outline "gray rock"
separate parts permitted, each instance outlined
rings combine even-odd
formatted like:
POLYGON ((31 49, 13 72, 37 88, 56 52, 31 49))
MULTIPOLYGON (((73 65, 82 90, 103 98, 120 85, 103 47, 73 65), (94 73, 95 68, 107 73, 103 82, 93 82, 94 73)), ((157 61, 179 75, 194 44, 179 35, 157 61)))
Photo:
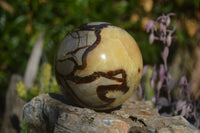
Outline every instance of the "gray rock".
POLYGON ((27 133, 42 133, 46 132, 51 133, 77 133, 81 132, 94 133, 128 133, 126 132, 135 133, 165 133, 163 132, 172 133, 176 132, 179 133, 199 133, 199 130, 194 127, 181 116, 171 117, 164 117, 159 115, 152 107, 151 102, 136 101, 129 99, 121 106, 115 109, 109 111, 103 112, 97 112, 93 110, 85 108, 77 107, 72 105, 66 100, 65 96, 57 94, 43 94, 34 98, 28 103, 24 105, 23 112, 23 120, 29 124, 27 133))

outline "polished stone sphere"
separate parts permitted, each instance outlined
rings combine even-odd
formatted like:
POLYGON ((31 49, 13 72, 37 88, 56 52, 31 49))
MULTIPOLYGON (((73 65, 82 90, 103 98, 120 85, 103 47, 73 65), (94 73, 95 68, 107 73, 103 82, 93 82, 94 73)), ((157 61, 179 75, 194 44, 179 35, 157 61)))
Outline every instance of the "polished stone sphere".
POLYGON ((143 66, 142 56, 137 44, 131 35, 124 30, 118 27, 108 23, 102 22, 92 22, 75 29, 67 34, 60 44, 55 58, 55 72, 57 81, 61 88, 64 94, 71 98, 74 102, 83 107, 91 108, 97 110, 104 110, 111 109, 118 106, 131 96, 137 88, 141 78, 143 66))

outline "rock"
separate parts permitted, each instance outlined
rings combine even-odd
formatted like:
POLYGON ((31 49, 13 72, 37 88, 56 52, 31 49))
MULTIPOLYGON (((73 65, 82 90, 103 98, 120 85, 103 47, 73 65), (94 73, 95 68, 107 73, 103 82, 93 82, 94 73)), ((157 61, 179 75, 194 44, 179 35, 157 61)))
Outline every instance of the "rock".
POLYGON ((129 99, 121 106, 115 109, 104 112, 97 112, 93 110, 74 106, 67 100, 65 96, 57 94, 43 94, 34 98, 28 103, 24 105, 23 112, 23 120, 29 124, 27 133, 42 133, 46 132, 51 133, 62 133, 66 132, 75 133, 84 132, 97 133, 101 133, 105 132, 110 133, 110 132, 115 133, 128 133, 126 132, 133 133, 175 133, 173 132, 180 133, 199 133, 199 130, 194 127, 181 116, 171 117, 164 117, 159 115, 152 107, 151 102, 136 101, 129 99))
POLYGON ((16 83, 17 83, 22 80, 22 77, 18 75, 12 75, 9 87, 8 88, 6 96, 6 104, 4 117, 1 132, 4 133, 20 133, 20 123, 22 120, 23 105, 26 103, 16 94, 18 94, 16 88, 17 90, 16 83))

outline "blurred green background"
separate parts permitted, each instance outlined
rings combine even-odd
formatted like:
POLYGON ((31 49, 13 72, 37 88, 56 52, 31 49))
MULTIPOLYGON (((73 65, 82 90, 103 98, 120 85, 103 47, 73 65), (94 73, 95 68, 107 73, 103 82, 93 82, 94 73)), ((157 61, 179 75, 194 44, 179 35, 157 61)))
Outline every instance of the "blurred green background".
MULTIPOLYGON (((143 54, 144 64, 150 64, 152 65, 161 62, 160 53, 162 48, 161 45, 149 45, 148 40, 148 35, 144 29, 146 23, 151 19, 156 19, 158 16, 172 12, 177 14, 171 18, 173 19, 172 23, 178 27, 176 33, 177 39, 173 43, 171 56, 172 56, 175 54, 178 48, 189 49, 196 46, 192 43, 195 37, 200 18, 200 0, 67 0, 63 1, 43 0, 6 0, 8 1, 1 0, 0 3, 0 103, 0 114, 3 114, 5 102, 5 97, 11 75, 15 73, 23 75, 26 67, 27 62, 34 44, 39 34, 43 31, 45 31, 45 37, 44 46, 41 63, 48 62, 53 65, 54 55, 59 43, 68 32, 74 28, 92 21, 104 21, 123 28, 127 30, 136 40, 143 54)), ((171 57, 170 62, 174 59, 171 57)))

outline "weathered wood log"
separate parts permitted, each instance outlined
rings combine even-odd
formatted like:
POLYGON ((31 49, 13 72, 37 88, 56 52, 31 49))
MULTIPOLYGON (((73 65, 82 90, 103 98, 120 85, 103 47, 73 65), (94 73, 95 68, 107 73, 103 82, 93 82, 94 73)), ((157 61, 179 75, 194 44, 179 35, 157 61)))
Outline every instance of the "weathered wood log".
POLYGON ((31 53, 31 55, 28 62, 25 73, 24 78, 18 75, 13 74, 11 78, 10 84, 7 91, 6 98, 6 104, 4 117, 1 131, 3 132, 1 133, 20 133, 21 125, 22 112, 22 108, 25 103, 19 96, 17 92, 16 82, 17 83, 20 81, 24 81, 24 83, 28 90, 33 85, 37 72, 39 66, 39 62, 41 57, 43 45, 44 37, 44 32, 41 32, 35 44, 31 53))
POLYGON ((9 87, 8 88, 6 96, 6 104, 4 117, 1 132, 4 133, 20 133, 20 123, 22 120, 22 112, 23 106, 25 103, 26 102, 22 100, 17 93, 17 89, 16 84, 17 83, 20 81, 22 81, 22 77, 14 74, 15 75, 12 75, 9 87))
POLYGON ((39 65, 40 60, 41 58, 43 47, 44 36, 44 32, 41 32, 36 42, 37 43, 35 43, 30 56, 28 62, 28 64, 27 64, 24 76, 24 83, 28 90, 29 89, 30 89, 31 86, 33 86, 34 80, 35 80, 39 65))
POLYGON ((118 108, 109 111, 103 112, 97 112, 93 110, 85 108, 78 107, 71 104, 71 102, 67 100, 65 96, 57 94, 42 94, 32 99, 29 103, 25 104, 23 111, 23 120, 29 124, 28 133, 69 133, 67 132, 74 133, 84 132, 97 133, 103 133, 107 132, 116 133, 128 133, 126 132, 135 133, 171 133, 175 132, 180 133, 199 133, 199 130, 194 127, 181 116, 172 117, 168 117, 160 116, 152 107, 151 102, 135 101, 131 99, 128 100, 118 108))

